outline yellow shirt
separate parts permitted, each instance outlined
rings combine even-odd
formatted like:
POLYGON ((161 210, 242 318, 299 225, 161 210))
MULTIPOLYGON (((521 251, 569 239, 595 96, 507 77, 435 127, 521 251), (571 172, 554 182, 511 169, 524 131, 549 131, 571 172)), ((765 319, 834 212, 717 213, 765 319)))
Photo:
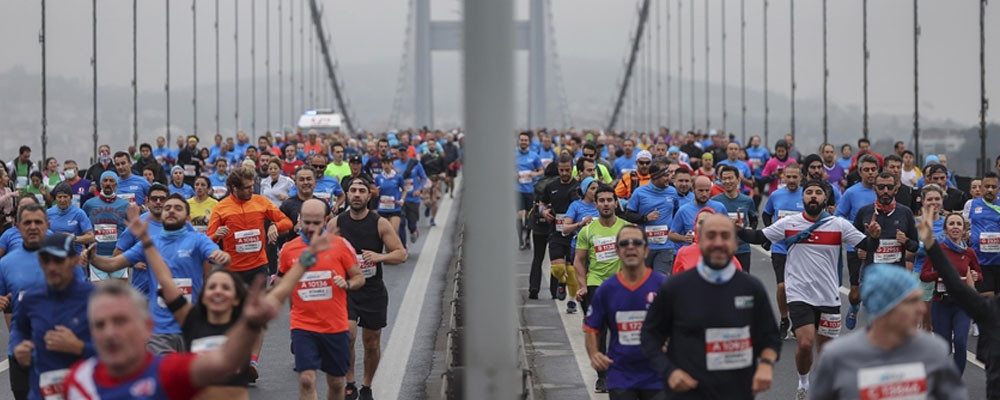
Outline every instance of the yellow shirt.
POLYGON ((199 217, 205 217, 205 224, 195 228, 200 228, 202 227, 207 228, 207 222, 209 219, 212 211, 218 202, 219 201, 210 196, 208 196, 204 202, 197 202, 197 197, 193 197, 187 200, 190 207, 190 217, 193 219, 199 217))

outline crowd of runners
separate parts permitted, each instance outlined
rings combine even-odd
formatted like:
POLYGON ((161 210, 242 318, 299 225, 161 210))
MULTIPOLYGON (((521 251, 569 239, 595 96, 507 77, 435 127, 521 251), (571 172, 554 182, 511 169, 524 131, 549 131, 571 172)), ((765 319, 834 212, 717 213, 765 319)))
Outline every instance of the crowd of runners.
POLYGON ((433 230, 440 198, 455 195, 455 180, 461 168, 463 132, 415 130, 355 135, 312 131, 260 136, 255 145, 242 130, 233 139, 216 135, 212 146, 201 146, 196 136, 178 138, 175 149, 161 136, 155 143, 120 149, 101 144, 95 163, 88 166, 72 160, 35 160, 27 145, 0 168, 0 299, 9 332, 8 358, 11 393, 0 393, 0 399, 249 399, 249 388, 268 368, 260 356, 264 331, 290 298, 291 349, 298 378, 299 399, 317 399, 317 369, 326 375, 328 399, 372 399, 373 379, 381 357, 380 334, 387 325, 388 293, 383 279, 383 265, 403 264, 407 259, 407 236, 413 244, 419 235, 417 220, 425 217, 433 230), (356 358, 363 366, 363 376, 354 377, 355 341, 360 338, 364 352, 356 358))
POLYGON ((516 143, 517 235, 521 251, 533 251, 527 298, 537 301, 543 288, 571 315, 581 310, 588 358, 598 377, 586 386, 613 399, 749 399, 771 387, 776 362, 793 362, 799 378, 795 393, 772 393, 768 396, 802 399, 948 399, 981 398, 1000 399, 1000 279, 1000 203, 997 198, 1000 157, 979 177, 961 177, 949 170, 946 154, 927 154, 920 158, 901 141, 880 155, 866 138, 851 144, 823 144, 815 149, 799 149, 789 134, 769 148, 755 135, 745 144, 722 132, 682 132, 663 129, 657 133, 539 130, 519 132, 516 143), (979 336, 977 356, 986 367, 986 393, 968 393, 962 380, 970 334, 979 336), (752 271, 772 267, 777 290, 770 294, 752 271), (751 265, 752 245, 770 255, 771 265, 751 265), (781 354, 783 340, 795 341, 794 355, 781 354), (552 274, 542 277, 546 257, 552 274), (867 315, 867 325, 858 326, 860 313, 867 315), (849 304, 842 310, 842 293, 849 304))

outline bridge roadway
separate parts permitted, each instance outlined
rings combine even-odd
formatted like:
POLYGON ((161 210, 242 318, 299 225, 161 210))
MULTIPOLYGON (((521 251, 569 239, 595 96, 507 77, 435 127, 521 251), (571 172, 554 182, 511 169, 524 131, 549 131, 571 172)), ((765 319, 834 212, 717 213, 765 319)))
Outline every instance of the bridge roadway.
MULTIPOLYGON (((438 398, 440 377, 444 361, 443 338, 447 328, 441 329, 442 311, 450 299, 445 299, 446 276, 452 261, 455 234, 460 206, 460 198, 450 199, 445 195, 437 218, 438 226, 430 229, 428 220, 422 216, 419 222, 420 236, 416 243, 408 243, 409 257, 405 263, 397 266, 385 266, 384 278, 389 294, 388 325, 382 333, 382 360, 374 382, 375 399, 411 399, 438 398)), ((283 311, 277 320, 271 322, 267 331, 260 359, 261 377, 250 390, 251 399, 284 399, 297 397, 298 376, 293 370, 294 360, 290 351, 289 314, 283 311)), ((9 383, 8 361, 5 354, 0 362, 0 399, 12 398, 9 383)), ((359 361, 355 368, 359 387, 363 373, 361 359, 363 354, 360 337, 356 344, 356 351, 359 361)), ((327 391, 324 378, 318 378, 319 397, 324 399, 327 391)), ((7 329, 0 329, 0 346, 7 349, 8 335, 7 329)))
MULTIPOLYGON (((547 277, 543 282, 539 300, 528 300, 528 277, 531 261, 531 250, 520 251, 516 259, 518 279, 518 297, 522 327, 525 331, 526 350, 533 375, 536 397, 548 400, 561 399, 608 399, 607 395, 598 395, 593 392, 596 375, 586 354, 582 326, 582 313, 570 315, 565 313, 565 302, 551 299, 548 295, 547 277)), ((756 398, 762 399, 792 399, 795 395, 798 377, 794 363, 795 340, 786 340, 783 345, 780 359, 775 368, 773 387, 756 398)), ((763 282, 774 306, 774 292, 776 285, 769 252, 758 246, 752 246, 751 274, 763 282)), ((971 399, 985 399, 985 372, 982 364, 974 360, 974 355, 970 353, 963 377, 971 399)), ((842 313, 847 311, 847 289, 842 287, 842 313)), ((866 313, 862 310, 857 326, 859 330, 867 324, 866 313)), ((969 348, 973 353, 976 348, 976 337, 970 337, 969 348)), ((549 264, 547 259, 543 265, 543 276, 548 277, 549 264)), ((841 334, 848 332, 845 326, 841 334)), ((847 272, 845 267, 844 275, 845 281, 847 272)))

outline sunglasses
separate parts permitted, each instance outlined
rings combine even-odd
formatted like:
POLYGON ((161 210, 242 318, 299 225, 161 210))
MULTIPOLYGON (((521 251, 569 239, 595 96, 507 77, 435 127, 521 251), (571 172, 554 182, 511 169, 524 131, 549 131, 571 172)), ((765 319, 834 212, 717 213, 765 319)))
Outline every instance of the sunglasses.
POLYGON ((588 158, 596 156, 595 155, 595 153, 584 153, 582 154, 584 157, 588 157, 588 158))
POLYGON ((313 165, 312 167, 317 170, 325 170, 326 166, 327 165, 313 165))
POLYGON ((650 165, 651 163, 651 161, 636 161, 637 165, 650 165))
POLYGON ((168 198, 164 196, 149 196, 148 199, 151 202, 158 201, 156 202, 161 202, 166 200, 168 198))
POLYGON ((624 239, 617 242, 618 247, 623 248, 630 246, 640 247, 645 246, 646 242, 642 239, 624 239))
POLYGON ((877 188, 875 189, 882 190, 889 190, 894 188, 895 186, 896 185, 888 184, 878 184, 874 186, 877 188))

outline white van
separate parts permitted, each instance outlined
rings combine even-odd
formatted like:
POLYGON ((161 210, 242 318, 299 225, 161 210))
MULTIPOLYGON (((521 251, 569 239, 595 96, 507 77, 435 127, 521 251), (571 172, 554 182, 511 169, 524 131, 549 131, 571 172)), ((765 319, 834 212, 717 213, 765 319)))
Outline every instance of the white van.
POLYGON ((311 130, 315 130, 320 133, 330 133, 341 129, 343 122, 343 116, 329 109, 319 109, 315 110, 309 110, 305 111, 298 121, 297 125, 304 132, 311 130))

